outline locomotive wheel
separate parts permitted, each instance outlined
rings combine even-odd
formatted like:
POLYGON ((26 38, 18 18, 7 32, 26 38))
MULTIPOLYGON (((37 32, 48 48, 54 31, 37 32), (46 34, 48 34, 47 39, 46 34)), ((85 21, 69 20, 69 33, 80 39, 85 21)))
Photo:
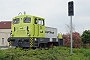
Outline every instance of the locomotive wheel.
POLYGON ((50 49, 48 47, 48 43, 44 43, 44 49, 47 49, 45 50, 50 49))
POLYGON ((39 46, 40 49, 45 48, 43 49, 48 49, 48 44, 46 43, 41 43, 39 46))
POLYGON ((51 41, 49 44, 48 42, 48 47, 51 48, 53 48, 53 43, 51 41))
POLYGON ((37 47, 33 47, 31 48, 35 50, 36 48, 37 47))
POLYGON ((41 42, 39 45, 40 50, 41 48, 42 50, 43 45, 41 42))

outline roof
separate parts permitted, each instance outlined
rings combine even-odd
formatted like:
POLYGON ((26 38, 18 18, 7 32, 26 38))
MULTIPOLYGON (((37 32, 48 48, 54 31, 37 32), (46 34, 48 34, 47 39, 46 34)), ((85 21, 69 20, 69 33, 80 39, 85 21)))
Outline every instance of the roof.
POLYGON ((1 21, 0 24, 0 29, 11 29, 11 21, 1 21))

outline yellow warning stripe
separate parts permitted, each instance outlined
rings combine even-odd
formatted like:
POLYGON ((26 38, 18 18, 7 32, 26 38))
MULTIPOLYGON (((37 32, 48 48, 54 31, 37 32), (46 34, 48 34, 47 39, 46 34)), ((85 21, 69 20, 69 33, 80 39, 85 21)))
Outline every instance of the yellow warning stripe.
POLYGON ((33 38, 30 38, 30 47, 34 46, 33 45, 33 38))
POLYGON ((9 43, 9 46, 13 45, 12 44, 11 40, 9 43))

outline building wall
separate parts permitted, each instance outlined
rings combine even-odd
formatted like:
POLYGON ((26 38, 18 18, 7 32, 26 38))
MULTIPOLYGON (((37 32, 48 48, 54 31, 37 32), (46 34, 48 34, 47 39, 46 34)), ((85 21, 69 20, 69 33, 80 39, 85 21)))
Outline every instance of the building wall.
POLYGON ((10 35, 11 29, 0 29, 0 46, 9 46, 9 44, 7 40, 9 36, 10 38, 10 35))

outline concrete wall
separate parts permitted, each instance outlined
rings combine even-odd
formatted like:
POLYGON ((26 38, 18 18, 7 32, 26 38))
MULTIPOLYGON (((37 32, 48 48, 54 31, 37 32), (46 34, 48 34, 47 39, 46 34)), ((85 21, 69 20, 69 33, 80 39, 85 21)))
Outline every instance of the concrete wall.
POLYGON ((9 46, 9 44, 7 40, 10 35, 11 29, 0 29, 0 46, 9 46))

